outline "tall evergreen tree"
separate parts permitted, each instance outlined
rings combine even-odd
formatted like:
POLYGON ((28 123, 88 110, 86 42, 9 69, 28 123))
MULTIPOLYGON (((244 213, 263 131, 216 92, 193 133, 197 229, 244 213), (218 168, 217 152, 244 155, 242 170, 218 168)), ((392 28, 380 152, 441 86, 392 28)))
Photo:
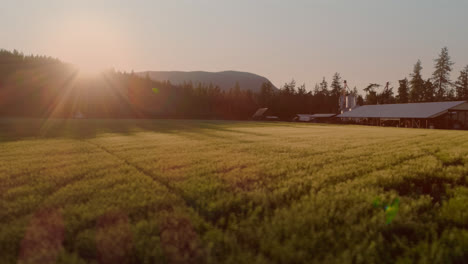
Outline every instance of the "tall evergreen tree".
POLYGON ((318 95, 322 92, 321 91, 320 87, 318 83, 316 83, 313 91, 313 95, 316 96, 314 95, 318 95))
POLYGON ((307 93, 305 84, 303 84, 297 88, 297 95, 301 96, 305 96, 307 93))
POLYGON ((448 47, 443 47, 439 56, 435 61, 435 70, 432 76, 433 82, 435 86, 436 90, 436 100, 444 100, 446 96, 450 93, 451 86, 450 73, 452 70, 453 63, 448 53, 448 47))
POLYGON ((435 87, 430 79, 427 79, 424 83, 423 96, 422 101, 425 102, 431 102, 435 101, 435 87))
POLYGON ((338 112, 340 109, 340 100, 339 100, 341 93, 342 89, 341 80, 340 74, 336 72, 333 76, 331 85, 330 86, 330 96, 329 100, 330 108, 330 112, 338 112))
POLYGON ((296 83, 294 79, 292 79, 289 83, 285 83, 282 88, 281 91, 284 95, 294 95, 296 92, 296 83))
POLYGON ((411 76, 410 85, 411 89, 410 91, 409 98, 411 102, 418 102, 422 101, 422 96, 424 89, 424 81, 421 74, 422 68, 423 70, 422 64, 420 60, 419 59, 415 65, 414 64, 413 73, 409 76, 411 76))
POLYGON ((330 92, 331 95, 337 98, 339 98, 342 90, 341 82, 341 78, 340 74, 336 72, 333 76, 331 85, 330 86, 331 89, 330 92))
POLYGON ((269 106, 274 95, 274 93, 273 86, 271 82, 264 82, 262 85, 260 90, 259 101, 261 107, 267 107, 269 106))
POLYGON ((460 73, 458 79, 455 84, 456 90, 456 96, 457 100, 468 100, 468 64, 460 73))
POLYGON ((324 76, 323 79, 321 83, 320 84, 320 90, 323 96, 324 95, 329 95, 328 87, 328 83, 325 78, 324 76))
POLYGON ((399 81, 399 85, 397 99, 398 103, 408 103, 409 95, 409 83, 407 78, 404 79, 400 80, 399 81))

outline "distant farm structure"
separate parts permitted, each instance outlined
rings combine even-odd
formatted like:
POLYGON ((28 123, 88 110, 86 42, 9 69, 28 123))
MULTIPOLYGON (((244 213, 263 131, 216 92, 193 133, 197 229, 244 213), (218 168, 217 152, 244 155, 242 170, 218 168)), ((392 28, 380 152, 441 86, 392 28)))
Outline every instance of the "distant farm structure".
POLYGON ((329 123, 333 121, 333 118, 337 115, 335 114, 332 113, 328 114, 297 114, 293 119, 293 121, 300 122, 305 122, 324 123, 329 123))
POLYGON ((356 95, 350 93, 348 88, 347 81, 345 80, 341 94, 339 98, 339 106, 340 112, 341 114, 350 111, 356 107, 357 107, 357 104, 356 99, 357 101, 356 95))
POLYGON ((279 119, 279 117, 278 116, 268 115, 268 108, 259 108, 254 114, 252 117, 252 120, 261 121, 278 121, 279 119))
POLYGON ((83 113, 79 111, 75 113, 73 117, 73 118, 78 119, 82 119, 86 117, 82 114, 83 113))
MULTIPOLYGON (((356 91, 352 91, 348 88, 347 81, 345 80, 338 98, 338 113, 295 114, 286 118, 282 116, 281 120, 286 121, 301 122, 327 123, 359 124, 363 125, 397 127, 414 128, 449 129, 463 129, 468 130, 468 101, 462 101, 423 102, 415 103, 385 104, 366 105, 360 106, 357 102, 356 91)), ((259 108, 252 117, 253 120, 280 120, 279 116, 273 115, 268 115, 269 108, 259 108)), ((385 90, 389 88, 389 82, 387 82, 385 90)), ((281 115, 276 108, 275 114, 281 115)))
POLYGON ((451 101, 447 102, 434 102, 418 103, 396 104, 370 105, 364 105, 338 115, 337 117, 346 122, 368 125, 383 126, 405 127, 412 128, 431 128, 454 129, 468 129, 468 102, 464 101, 451 101))

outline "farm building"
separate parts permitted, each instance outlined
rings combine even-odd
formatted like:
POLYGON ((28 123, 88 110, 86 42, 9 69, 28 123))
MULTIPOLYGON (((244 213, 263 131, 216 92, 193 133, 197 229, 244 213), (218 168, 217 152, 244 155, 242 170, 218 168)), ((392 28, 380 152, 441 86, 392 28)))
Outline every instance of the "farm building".
POLYGON ((412 128, 437 128, 460 129, 468 129, 468 102, 464 101, 451 101, 449 102, 436 102, 418 103, 396 104, 372 105, 366 105, 358 107, 348 112, 343 113, 337 116, 344 121, 349 121, 361 124, 383 126, 411 127, 412 128))
POLYGON ((85 117, 79 110, 73 117, 76 119, 81 119, 85 118, 85 117))
POLYGON ((254 114, 252 117, 253 120, 261 120, 272 121, 276 121, 280 119, 277 116, 267 115, 268 113, 268 108, 259 108, 254 114))
POLYGON ((340 112, 343 113, 350 111, 351 111, 355 108, 358 107, 356 100, 356 97, 353 95, 341 95, 339 99, 339 104, 340 112))
POLYGON ((323 123, 331 121, 332 118, 336 116, 336 114, 297 114, 293 119, 293 121, 300 122, 310 122, 323 123))
POLYGON ((299 122, 310 122, 312 119, 311 114, 299 114, 295 115, 295 116, 292 121, 299 122))
POLYGON ((260 120, 264 118, 265 115, 268 110, 268 108, 259 108, 254 114, 252 117, 252 119, 256 120, 260 120))
POLYGON ((316 114, 312 115, 312 122, 319 123, 326 123, 330 122, 335 118, 336 114, 325 113, 323 114, 316 114))

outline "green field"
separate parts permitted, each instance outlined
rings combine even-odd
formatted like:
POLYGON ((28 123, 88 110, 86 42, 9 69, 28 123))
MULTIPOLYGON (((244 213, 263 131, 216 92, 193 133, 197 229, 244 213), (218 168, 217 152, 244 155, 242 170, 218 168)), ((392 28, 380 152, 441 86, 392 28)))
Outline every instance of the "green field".
POLYGON ((9 119, 0 121, 0 263, 43 263, 47 261, 61 263, 366 263, 466 263, 468 256, 468 132, 355 126, 214 121, 138 120, 53 120, 9 119))

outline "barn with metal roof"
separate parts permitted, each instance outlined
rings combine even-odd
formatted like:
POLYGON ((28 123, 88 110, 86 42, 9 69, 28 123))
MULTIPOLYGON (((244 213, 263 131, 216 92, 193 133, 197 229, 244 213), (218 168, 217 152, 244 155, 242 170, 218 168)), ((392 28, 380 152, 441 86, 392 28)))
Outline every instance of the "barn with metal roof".
POLYGON ((464 101, 451 101, 447 102, 436 102, 418 103, 396 104, 372 105, 367 105, 361 106, 337 116, 345 121, 351 121, 363 124, 385 126, 398 126, 424 128, 451 128, 468 129, 468 102, 464 101))

